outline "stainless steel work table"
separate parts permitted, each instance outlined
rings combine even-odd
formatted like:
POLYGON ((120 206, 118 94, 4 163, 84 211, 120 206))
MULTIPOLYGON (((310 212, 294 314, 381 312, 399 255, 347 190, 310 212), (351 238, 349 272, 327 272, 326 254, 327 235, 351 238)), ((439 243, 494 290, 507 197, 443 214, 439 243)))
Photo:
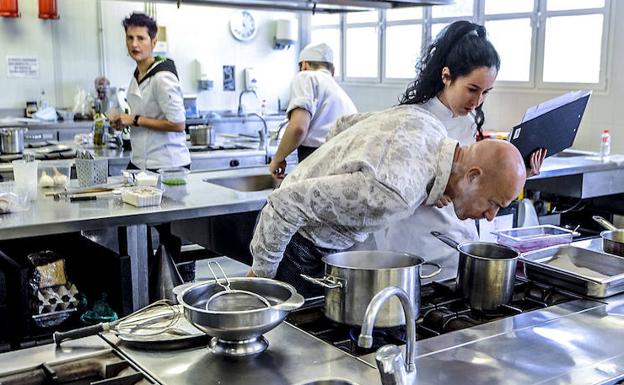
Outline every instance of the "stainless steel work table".
POLYGON ((93 201, 71 202, 64 200, 56 201, 51 197, 45 197, 42 189, 38 198, 27 211, 8 214, 0 217, 0 240, 21 238, 44 235, 117 227, 120 240, 120 253, 131 256, 131 264, 133 288, 133 307, 138 308, 148 304, 147 291, 147 225, 186 219, 259 210, 264 204, 270 190, 247 192, 237 191, 202 181, 207 177, 214 178, 266 174, 266 167, 255 168, 210 172, 190 173, 186 186, 166 187, 161 206, 139 208, 123 203, 120 197, 103 198, 93 201))

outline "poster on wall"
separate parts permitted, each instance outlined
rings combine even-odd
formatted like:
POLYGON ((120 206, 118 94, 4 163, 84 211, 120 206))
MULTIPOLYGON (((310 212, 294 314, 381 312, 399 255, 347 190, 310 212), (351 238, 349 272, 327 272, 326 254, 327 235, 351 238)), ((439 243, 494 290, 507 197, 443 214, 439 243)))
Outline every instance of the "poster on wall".
POLYGON ((37 57, 15 56, 7 56, 7 78, 39 78, 39 63, 37 57))

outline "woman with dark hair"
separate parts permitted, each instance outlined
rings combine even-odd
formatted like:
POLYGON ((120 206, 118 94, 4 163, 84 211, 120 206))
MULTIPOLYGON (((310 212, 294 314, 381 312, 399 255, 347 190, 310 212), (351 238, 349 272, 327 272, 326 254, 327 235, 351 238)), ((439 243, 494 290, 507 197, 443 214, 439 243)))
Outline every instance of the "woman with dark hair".
MULTIPOLYGON (((400 104, 416 104, 427 110, 439 119, 447 130, 448 136, 459 141, 461 145, 467 145, 484 138, 482 127, 484 123, 483 103, 485 98, 493 88, 500 66, 500 58, 492 43, 488 40, 483 26, 467 21, 457 21, 446 27, 424 51, 416 67, 417 77, 408 87, 400 99, 400 104)), ((440 246, 440 242, 430 235, 430 231, 435 230, 448 234, 460 242, 470 241, 479 239, 474 220, 459 220, 455 214, 452 203, 444 197, 436 203, 437 207, 421 206, 409 217, 392 224, 384 231, 375 235, 379 248, 413 253, 443 265, 442 276, 437 276, 436 281, 456 275, 457 255, 451 249, 440 246)), ((528 176, 537 175, 546 152, 538 149, 531 157, 531 166, 527 171, 528 176)))

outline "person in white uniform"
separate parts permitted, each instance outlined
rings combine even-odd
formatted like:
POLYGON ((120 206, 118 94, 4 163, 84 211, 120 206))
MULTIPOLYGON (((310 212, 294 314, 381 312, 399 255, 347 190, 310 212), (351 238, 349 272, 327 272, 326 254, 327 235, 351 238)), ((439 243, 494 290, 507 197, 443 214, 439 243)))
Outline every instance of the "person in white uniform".
POLYGON ((287 109, 288 123, 277 150, 269 166, 270 173, 277 179, 284 178, 287 163, 286 159, 289 154, 297 149, 299 163, 324 143, 331 124, 340 116, 358 113, 355 105, 346 93, 337 83, 334 79, 333 53, 330 47, 324 43, 307 45, 300 53, 299 60, 299 71, 291 83, 291 99, 287 109))
MULTIPOLYGON (((485 98, 493 88, 500 66, 500 59, 494 47, 486 38, 486 31, 484 27, 467 21, 458 21, 445 28, 425 51, 418 64, 418 76, 407 89, 402 97, 401 104, 413 104, 421 106, 439 119, 445 127, 449 137, 458 140, 461 145, 468 145, 484 138, 482 130, 484 119, 482 107, 485 98)), ((475 221, 471 219, 465 220, 458 219, 452 203, 446 197, 442 197, 435 205, 419 207, 411 216, 395 222, 385 229, 375 234, 378 249, 399 251, 412 253, 442 265, 442 271, 434 280, 440 280, 455 277, 457 273, 458 253, 447 247, 429 233, 434 230, 444 233, 461 242, 475 241, 479 238, 475 221)), ((538 150, 531 156, 531 164, 527 171, 527 176, 536 175, 546 154, 544 150, 538 150)))
MULTIPOLYGON (((135 12, 122 21, 126 36, 126 44, 128 53, 137 64, 127 94, 127 100, 132 113, 121 113, 111 121, 118 130, 131 125, 131 140, 132 154, 128 169, 139 169, 155 171, 161 168, 176 167, 190 168, 190 154, 186 145, 185 122, 185 110, 183 104, 183 95, 174 62, 170 59, 154 56, 153 52, 156 42, 157 24, 152 18, 142 13, 135 12)), ((171 234, 170 223, 164 223, 156 226, 161 243, 177 263, 180 259, 181 239, 171 234)), ((150 300, 161 299, 154 297, 150 293, 150 300)), ((151 236, 149 236, 149 248, 151 251, 151 236)))
POLYGON ((132 126, 131 135, 132 157, 128 168, 155 170, 166 167, 190 167, 190 154, 186 145, 185 122, 185 112, 183 104, 183 96, 174 62, 170 59, 152 55, 156 42, 157 25, 153 19, 145 14, 135 12, 123 21, 126 37, 127 52, 137 64, 127 92, 127 100, 131 110, 131 114, 121 113, 111 122, 118 128, 132 126))

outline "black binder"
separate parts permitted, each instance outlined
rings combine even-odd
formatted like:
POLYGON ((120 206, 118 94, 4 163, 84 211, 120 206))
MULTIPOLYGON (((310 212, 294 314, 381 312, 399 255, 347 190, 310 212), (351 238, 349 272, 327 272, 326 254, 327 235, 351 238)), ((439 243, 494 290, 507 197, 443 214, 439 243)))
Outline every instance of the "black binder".
POLYGON ((547 149, 547 157, 554 155, 572 146, 575 138, 587 104, 591 93, 586 95, 519 124, 512 128, 509 138, 510 142, 516 146, 520 151, 527 165, 529 165, 530 155, 535 151, 541 148, 547 149))

